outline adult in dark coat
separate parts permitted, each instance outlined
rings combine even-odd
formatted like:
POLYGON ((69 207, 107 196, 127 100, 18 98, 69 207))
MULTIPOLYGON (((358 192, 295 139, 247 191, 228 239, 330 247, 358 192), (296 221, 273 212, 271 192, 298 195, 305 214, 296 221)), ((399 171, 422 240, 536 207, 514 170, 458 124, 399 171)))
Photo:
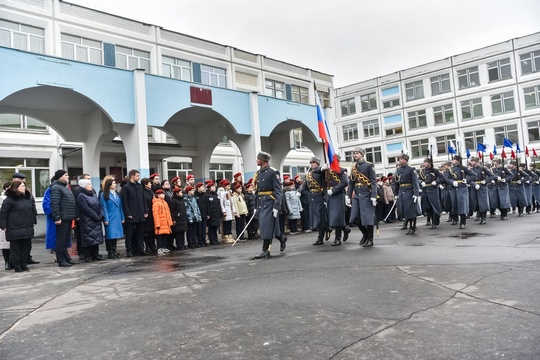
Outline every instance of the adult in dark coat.
MULTIPOLYGON (((445 182, 442 186, 443 187, 439 186, 440 190, 442 211, 446 212, 448 214, 448 218, 447 222, 452 221, 451 214, 452 206, 450 196, 450 189, 451 185, 449 185, 445 182)), ((442 175, 446 178, 449 176, 449 170, 451 166, 451 162, 447 161, 441 164, 440 171, 442 175)))
POLYGON ((310 218, 309 201, 309 192, 307 188, 304 188, 303 191, 300 191, 300 188, 303 182, 304 182, 298 173, 294 178, 295 182, 295 186, 297 191, 297 195, 299 195, 303 210, 301 213, 301 223, 303 232, 311 232, 310 218))
POLYGON ((513 176, 509 186, 510 200, 511 205, 513 209, 517 209, 519 217, 522 217, 524 209, 527 205, 527 201, 525 191, 524 184, 526 181, 530 181, 530 176, 517 166, 517 161, 513 160, 508 164, 508 169, 512 172, 513 176))
POLYGON ((532 163, 530 165, 529 163, 529 168, 532 173, 536 175, 536 177, 532 182, 533 204, 532 211, 536 206, 536 212, 540 212, 540 171, 536 169, 536 164, 532 163))
POLYGON ((217 232, 220 225, 220 219, 222 215, 220 200, 216 191, 216 185, 211 181, 206 184, 208 191, 208 205, 209 203, 207 224, 209 241, 210 245, 219 245, 218 239, 217 232))
POLYGON ((140 174, 138 170, 133 169, 128 172, 129 181, 122 189, 121 196, 123 209, 125 217, 125 243, 127 256, 131 258, 136 250, 139 255, 147 255, 150 253, 144 250, 144 225, 150 211, 144 199, 143 186, 139 184, 140 174), (135 236, 135 242, 132 244, 133 236, 135 236))
MULTIPOLYGON (((345 236, 347 236, 351 229, 346 228, 345 207, 345 199, 346 193, 345 193, 348 183, 347 170, 340 167, 339 172, 329 168, 327 164, 320 168, 328 172, 328 188, 326 191, 326 196, 328 215, 328 226, 332 227, 335 231, 335 236, 334 241, 331 246, 337 246, 341 245, 341 241, 342 233, 345 232, 345 236)), ((336 155, 340 161, 339 155, 336 155)))
MULTIPOLYGON (((149 211, 148 215, 145 221, 143 228, 143 234, 144 242, 146 247, 146 251, 152 254, 157 254, 157 250, 155 238, 153 212, 149 211)), ((143 194, 146 205, 148 209, 152 209, 152 204, 154 197, 154 192, 152 189, 153 182, 148 178, 144 178, 141 180, 141 184, 143 187, 143 194)))
POLYGON ((496 178, 491 171, 480 164, 480 159, 474 155, 469 159, 471 166, 471 171, 475 172, 476 176, 475 183, 469 188, 470 192, 471 206, 476 213, 481 225, 486 224, 487 211, 489 211, 489 197, 487 185, 489 183, 496 178))
POLYGON ((309 201, 310 223, 313 229, 318 229, 318 236, 316 241, 313 245, 323 245, 323 238, 329 238, 329 230, 327 214, 327 210, 325 204, 325 195, 326 185, 325 172, 321 170, 319 158, 314 156, 310 160, 310 168, 307 174, 304 182, 299 189, 300 193, 307 190, 309 193, 309 201))
POLYGON ((260 230, 260 236, 263 241, 263 245, 262 252, 254 258, 258 259, 270 257, 270 252, 272 241, 274 237, 278 238, 281 242, 280 251, 284 251, 286 246, 287 239, 285 235, 280 233, 278 216, 281 210, 282 192, 279 172, 275 169, 269 166, 270 154, 263 152, 259 152, 257 156, 257 165, 259 168, 254 176, 254 181, 257 197, 257 203, 256 212, 258 215, 260 230))
POLYGON ((399 166, 396 170, 394 181, 393 189, 396 196, 395 201, 398 201, 397 205, 399 213, 406 220, 401 230, 405 230, 409 225, 408 235, 414 234, 417 228, 416 226, 417 212, 417 201, 419 194, 419 187, 418 178, 415 169, 408 165, 409 155, 403 153, 399 158, 399 166))
POLYGON ((205 190, 204 183, 200 182, 195 184, 195 191, 194 196, 198 205, 201 216, 201 221, 197 223, 199 228, 197 232, 199 236, 198 240, 200 245, 207 246, 206 239, 206 234, 208 215, 209 208, 208 197, 205 190))
POLYGON ((51 213, 56 225, 56 246, 55 251, 58 264, 61 267, 68 267, 76 263, 71 258, 67 250, 70 245, 72 223, 76 215, 76 207, 74 195, 68 188, 69 176, 65 170, 60 169, 55 172, 55 180, 51 186, 50 199, 51 197, 51 213))
POLYGON ((500 159, 493 159, 493 166, 492 171, 496 178, 496 179, 492 181, 494 184, 494 190, 490 199, 490 207, 494 209, 500 209, 500 220, 507 220, 507 213, 511 206, 510 204, 509 185, 513 177, 513 173, 502 165, 500 159))
POLYGON ((182 188, 176 187, 173 190, 174 195, 171 202, 171 208, 170 208, 172 220, 173 222, 172 231, 176 240, 176 246, 178 250, 182 250, 186 249, 185 240, 185 234, 188 228, 188 221, 187 212, 185 204, 183 197, 183 192, 182 188))
POLYGON ((477 174, 466 167, 462 165, 462 159, 460 155, 455 155, 452 160, 452 166, 449 170, 449 175, 446 179, 447 184, 451 185, 450 194, 452 205, 452 214, 454 217, 454 222, 451 224, 456 224, 458 215, 460 220, 460 229, 464 229, 466 224, 466 216, 469 212, 469 197, 468 184, 474 183, 477 174))
POLYGON ((422 189, 422 208, 430 220, 431 218, 431 229, 435 229, 440 223, 440 218, 442 209, 439 190, 441 185, 444 190, 445 178, 439 170, 433 167, 431 158, 426 158, 423 162, 424 167, 419 172, 420 185, 422 189))
POLYGON ((16 272, 29 271, 28 263, 31 247, 31 240, 34 235, 34 227, 37 223, 37 213, 33 196, 27 188, 24 182, 16 180, 12 182, 10 186, 5 193, 6 197, 2 203, 0 211, 0 229, 5 231, 6 240, 10 242, 10 256, 11 264, 16 272))
POLYGON ((79 184, 80 190, 76 200, 77 207, 79 214, 79 223, 81 234, 81 244, 85 262, 104 260, 99 253, 99 245, 103 244, 102 213, 101 204, 93 190, 91 180, 81 179, 78 184, 79 184))
POLYGON ((377 203, 377 179, 373 164, 369 162, 365 161, 365 149, 361 147, 355 147, 353 150, 353 156, 355 163, 351 169, 346 200, 346 204, 351 206, 351 213, 349 222, 356 224, 363 234, 360 245, 366 247, 373 246, 374 225, 377 221, 375 211, 377 203))
POLYGON ((248 182, 245 187, 246 188, 245 195, 245 199, 248 209, 248 213, 247 220, 249 223, 247 230, 248 234, 248 240, 256 239, 257 235, 258 223, 255 218, 254 213, 256 206, 256 196, 254 191, 254 187, 252 182, 248 182))
POLYGON ((530 178, 529 180, 525 181, 524 185, 527 202, 526 212, 529 216, 530 214, 532 209, 534 205, 533 188, 534 184, 538 181, 539 177, 535 172, 531 170, 526 168, 526 164, 522 163, 519 166, 521 170, 525 172, 530 178))

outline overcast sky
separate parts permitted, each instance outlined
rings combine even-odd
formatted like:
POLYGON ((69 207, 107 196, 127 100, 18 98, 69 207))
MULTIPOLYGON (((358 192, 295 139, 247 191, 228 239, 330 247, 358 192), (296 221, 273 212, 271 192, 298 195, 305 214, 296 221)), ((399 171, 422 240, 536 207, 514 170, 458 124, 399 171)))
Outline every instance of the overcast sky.
POLYGON ((340 87, 515 38, 540 31, 540 0, 308 0, 78 0, 65 0, 73 3, 180 32, 333 75, 335 87, 340 87))

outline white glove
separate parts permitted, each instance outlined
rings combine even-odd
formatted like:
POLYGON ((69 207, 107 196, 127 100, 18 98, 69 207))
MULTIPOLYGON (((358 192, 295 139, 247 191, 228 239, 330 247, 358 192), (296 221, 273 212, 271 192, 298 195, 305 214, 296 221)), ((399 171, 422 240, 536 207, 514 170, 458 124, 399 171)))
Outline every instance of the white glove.
POLYGON ((416 203, 418 198, 417 196, 413 195, 412 198, 414 203, 416 203))
POLYGON ((394 200, 398 200, 399 198, 399 196, 394 196, 394 200))
POLYGON ((485 180, 481 180, 481 184, 486 184, 486 181, 485 180))
POLYGON ((371 201, 374 207, 375 206, 377 205, 377 199, 375 198, 371 198, 371 201))
POLYGON ((517 184, 521 184, 522 183, 521 180, 517 180, 516 182, 517 184))
POLYGON ((328 189, 327 192, 328 195, 331 196, 332 196, 333 193, 331 189, 328 189))
POLYGON ((455 187, 458 187, 458 182, 457 181, 453 181, 452 185, 455 187))
POLYGON ((253 214, 256 215, 258 210, 256 209, 254 209, 253 214))
POLYGON ((301 193, 298 191, 297 190, 296 195, 297 197, 301 197, 301 193))
POLYGON ((346 194, 345 201, 345 205, 349 207, 351 207, 351 200, 349 196, 347 195, 346 194))
POLYGON ((467 180, 466 179, 462 179, 462 183, 467 184, 467 180))
POLYGON ((499 175, 497 178, 498 181, 501 181, 502 179, 499 175))
POLYGON ((495 180, 492 180, 491 183, 494 184, 495 184, 495 180))
POLYGON ((479 190, 480 189, 480 185, 478 184, 476 184, 475 187, 476 190, 479 190))
POLYGON ((500 181, 504 183, 506 182, 506 179, 501 179, 500 181))
POLYGON ((526 184, 530 184, 530 181, 528 180, 527 179, 526 184))
POLYGON ((276 218, 278 217, 279 210, 277 209, 273 209, 273 217, 276 218))
POLYGON ((432 181, 431 185, 434 186, 436 185, 436 181, 432 181))
POLYGON ((329 168, 328 166, 329 165, 325 163, 325 165, 324 163, 321 167, 322 172, 323 171, 329 168))
POLYGON ((540 180, 534 182, 537 184, 540 184, 540 180))
POLYGON ((443 186, 445 185, 440 184, 439 187, 442 191, 445 187, 443 186))
POLYGON ((421 185, 422 187, 426 187, 426 183, 423 181, 422 180, 421 185))

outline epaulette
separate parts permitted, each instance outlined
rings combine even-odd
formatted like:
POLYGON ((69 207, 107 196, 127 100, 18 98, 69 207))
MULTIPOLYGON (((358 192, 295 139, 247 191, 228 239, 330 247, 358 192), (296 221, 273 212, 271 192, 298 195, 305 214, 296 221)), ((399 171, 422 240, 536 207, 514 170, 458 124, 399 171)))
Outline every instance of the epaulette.
POLYGON ((277 171, 277 169, 272 167, 268 167, 271 169, 275 171, 277 171))

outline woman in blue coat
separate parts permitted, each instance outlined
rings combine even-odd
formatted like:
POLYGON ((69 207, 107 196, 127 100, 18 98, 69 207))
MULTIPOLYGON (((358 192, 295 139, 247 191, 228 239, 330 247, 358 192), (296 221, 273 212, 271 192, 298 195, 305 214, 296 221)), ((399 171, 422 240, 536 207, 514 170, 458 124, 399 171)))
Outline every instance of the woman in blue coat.
POLYGON ((119 254, 117 251, 117 239, 124 236, 123 231, 124 215, 120 198, 116 191, 116 181, 113 179, 107 179, 104 184, 102 193, 100 195, 100 201, 103 212, 103 220, 105 227, 105 241, 109 259, 119 258, 119 254))
MULTIPOLYGON (((49 186, 45 191, 42 203, 43 210, 46 216, 46 230, 45 243, 46 249, 50 250, 54 250, 56 247, 56 226, 54 218, 52 216, 52 211, 50 203, 50 193, 51 187, 49 186)), ((54 176, 51 180, 51 184, 55 180, 54 176)))

